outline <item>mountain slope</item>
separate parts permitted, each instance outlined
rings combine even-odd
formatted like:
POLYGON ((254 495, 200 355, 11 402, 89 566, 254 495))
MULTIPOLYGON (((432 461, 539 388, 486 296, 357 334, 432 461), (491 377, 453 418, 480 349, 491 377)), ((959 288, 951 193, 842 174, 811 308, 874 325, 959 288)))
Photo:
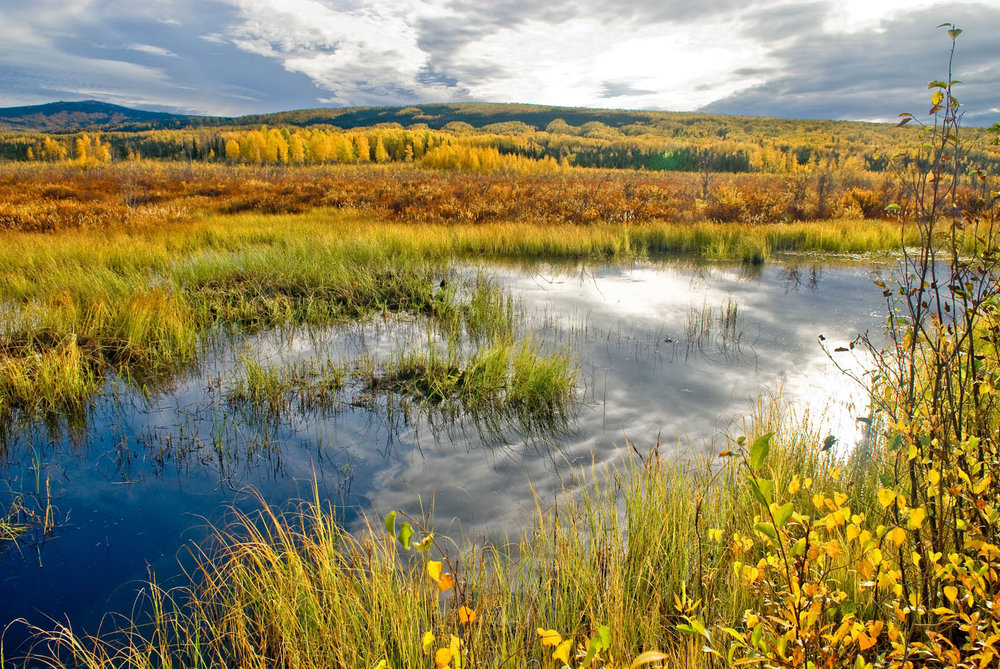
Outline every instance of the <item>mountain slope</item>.
POLYGON ((192 124, 194 117, 158 112, 139 110, 93 100, 70 102, 56 102, 40 105, 0 108, 0 131, 73 132, 83 130, 122 130, 146 128, 178 128, 192 124))

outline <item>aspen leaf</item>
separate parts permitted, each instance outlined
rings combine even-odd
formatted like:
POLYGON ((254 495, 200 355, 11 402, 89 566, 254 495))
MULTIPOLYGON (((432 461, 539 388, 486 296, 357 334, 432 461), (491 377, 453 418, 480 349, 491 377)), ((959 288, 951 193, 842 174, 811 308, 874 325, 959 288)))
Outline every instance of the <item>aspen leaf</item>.
POLYGON ((448 573, 442 575, 440 579, 437 582, 438 587, 440 592, 444 592, 450 589, 454 586, 454 578, 452 574, 448 573))
POLYGON ((426 632, 422 638, 422 646, 424 654, 430 654, 435 640, 435 635, 431 632, 426 632))
POLYGON ((564 664, 568 664, 569 660, 569 654, 573 645, 573 640, 568 639, 561 642, 556 648, 551 657, 556 660, 561 660, 564 664))
POLYGON ((887 533, 887 538, 897 547, 902 545, 906 540, 906 531, 900 527, 896 527, 887 533))
POLYGON ((911 509, 907 523, 907 527, 912 530, 919 529, 923 523, 926 516, 926 509, 922 507, 911 509))
POLYGON ((433 540, 433 534, 428 534, 419 542, 413 544, 413 548, 422 553, 426 552, 432 546, 433 540))
POLYGON ((439 561, 428 561, 426 570, 429 577, 436 582, 440 580, 442 571, 442 563, 439 561))
POLYGON ((465 606, 463 606, 458 609, 458 614, 460 622, 464 625, 469 625, 475 622, 477 618, 477 614, 475 610, 465 606))
POLYGON ((454 654, 450 648, 439 648, 434 655, 434 660, 436 669, 445 669, 450 664, 454 654))
POLYGON ((958 593, 958 589, 954 586, 946 586, 943 588, 943 592, 949 602, 954 603, 957 597, 958 593))
POLYGON ((552 629, 537 628, 537 632, 539 636, 539 640, 542 646, 556 646, 562 642, 562 637, 556 630, 552 629))
POLYGON ((880 505, 884 508, 886 508, 892 504, 895 500, 896 494, 893 490, 886 488, 881 488, 877 494, 880 505))

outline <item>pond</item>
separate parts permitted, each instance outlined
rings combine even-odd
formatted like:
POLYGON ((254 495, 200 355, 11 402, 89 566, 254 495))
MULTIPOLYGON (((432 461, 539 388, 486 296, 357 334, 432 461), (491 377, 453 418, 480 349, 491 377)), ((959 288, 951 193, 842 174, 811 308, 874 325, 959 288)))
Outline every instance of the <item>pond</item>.
MULTIPOLYGON (((862 388, 839 373, 816 342, 819 334, 836 347, 864 332, 880 333, 886 306, 871 282, 890 267, 859 261, 827 262, 806 258, 752 266, 672 262, 625 265, 490 265, 456 270, 466 277, 483 272, 517 301, 519 335, 547 351, 568 351, 577 379, 572 408, 543 423, 451 410, 425 402, 370 396, 362 382, 350 377, 331 399, 264 414, 233 401, 232 384, 250 360, 292 366, 331 361, 356 370, 359 360, 383 361, 403 350, 444 346, 420 318, 391 315, 328 330, 266 332, 211 346, 199 366, 148 397, 122 382, 110 382, 83 424, 55 428, 38 425, 9 437, 1 474, 11 497, 37 516, 33 531, 0 549, 0 627, 17 618, 47 628, 54 621, 70 621, 76 631, 93 632, 116 624, 109 612, 130 614, 144 583, 154 576, 161 587, 184 583, 191 547, 202 544, 235 508, 252 510, 264 502, 280 505, 315 494, 343 508, 342 521, 353 527, 364 513, 383 514, 393 508, 431 516, 437 533, 504 540, 528 523, 537 500, 543 505, 572 484, 583 467, 608 467, 656 448, 669 459, 715 453, 762 392, 777 394, 847 450, 863 438, 866 398, 862 388)), ((8 655, 27 637, 24 624, 15 624, 4 635, 8 655)))

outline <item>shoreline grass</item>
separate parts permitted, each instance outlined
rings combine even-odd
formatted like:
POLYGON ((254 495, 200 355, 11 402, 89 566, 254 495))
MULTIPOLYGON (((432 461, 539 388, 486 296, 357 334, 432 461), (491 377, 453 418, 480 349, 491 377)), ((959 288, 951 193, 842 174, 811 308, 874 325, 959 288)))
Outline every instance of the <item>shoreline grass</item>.
POLYGON ((0 340, 0 399, 4 411, 81 412, 108 373, 117 373, 149 389, 198 357, 198 342, 214 331, 252 331, 279 325, 325 325, 378 313, 401 311, 430 316, 446 324, 457 315, 468 331, 489 328, 490 313, 511 308, 491 302, 490 292, 475 293, 462 314, 455 314, 437 286, 454 272, 455 263, 471 258, 600 259, 636 259, 667 252, 711 258, 727 257, 760 262, 778 249, 852 253, 898 245, 898 226, 868 221, 747 226, 741 224, 558 226, 523 223, 469 225, 465 224, 388 223, 351 211, 315 210, 306 214, 209 216, 204 219, 136 230, 66 231, 59 233, 5 233, 5 246, 0 252, 0 300, 6 313, 0 340))
MULTIPOLYGON (((611 629, 611 643, 598 666, 626 665, 645 650, 662 650, 674 666, 713 666, 703 652, 675 628, 682 618, 674 598, 700 598, 703 620, 735 626, 753 602, 749 593, 731 587, 734 552, 720 540, 750 524, 759 512, 756 501, 746 493, 735 469, 711 461, 667 462, 655 449, 645 459, 634 458, 610 470, 580 471, 580 488, 564 492, 553 507, 543 511, 539 500, 535 525, 511 543, 479 543, 467 537, 429 539, 427 553, 405 549, 378 522, 368 521, 354 534, 337 522, 337 512, 315 499, 285 512, 262 504, 259 513, 237 514, 232 524, 217 532, 215 543, 197 554, 191 585, 167 592, 150 583, 151 621, 136 620, 123 634, 94 638, 79 637, 67 625, 37 632, 58 659, 30 658, 41 666, 131 667, 372 667, 385 660, 390 667, 434 665, 422 644, 429 632, 437 645, 455 635, 467 667, 550 666, 550 650, 539 645, 536 629, 556 629, 582 645, 604 625, 611 629), (429 561, 441 561, 454 578, 454 587, 444 589, 428 576, 429 561)), ((879 458, 838 462, 806 424, 784 422, 774 403, 759 406, 756 419, 744 426, 752 437, 779 427, 773 449, 776 487, 811 479, 801 498, 831 492, 849 476, 859 498, 873 505, 880 467, 879 458)), ((843 583, 844 588, 856 592, 858 583, 843 583)), ((412 544, 425 537, 419 529, 412 544)))

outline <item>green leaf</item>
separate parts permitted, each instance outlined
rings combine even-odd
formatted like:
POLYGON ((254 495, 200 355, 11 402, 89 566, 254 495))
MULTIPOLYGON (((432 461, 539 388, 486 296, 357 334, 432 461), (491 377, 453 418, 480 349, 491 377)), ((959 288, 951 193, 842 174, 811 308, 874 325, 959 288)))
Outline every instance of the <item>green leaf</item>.
POLYGON ((792 546, 791 551, 792 555, 797 557, 804 555, 807 543, 805 538, 801 538, 792 546))
POLYGON ((902 210, 901 206, 895 203, 891 203, 885 207, 885 211, 890 212, 898 212, 902 210))
POLYGON ((409 522, 403 521, 396 539, 408 550, 410 549, 411 538, 414 533, 414 531, 409 522))
POLYGON ((611 645, 611 628, 605 624, 598 627, 598 635, 601 645, 601 650, 609 649, 611 645))
POLYGON ((947 84, 945 82, 938 80, 934 80, 928 83, 928 89, 936 88, 940 88, 942 89, 947 88, 947 84))
POLYGON ((770 447, 770 443, 773 436, 773 432, 757 437, 751 446, 749 455, 750 463, 754 469, 759 470, 763 464, 768 454, 770 447))
POLYGON ((759 624, 754 627, 751 636, 751 646, 759 648, 760 644, 763 630, 763 624, 759 624))
MULTIPOLYGON (((579 669, 585 669, 592 663, 598 652, 605 650, 610 647, 610 627, 606 626, 599 626, 597 635, 590 639, 588 643, 587 652, 579 669)), ((695 634, 695 630, 688 625, 681 624, 677 625, 677 630, 690 634, 695 634)))
POLYGON ((775 525, 778 529, 782 529, 794 512, 794 507, 793 503, 789 502, 778 508, 774 514, 774 519, 775 525))
POLYGON ((773 498, 774 484, 772 480, 757 478, 749 480, 749 485, 753 494, 761 504, 768 506, 773 498))
POLYGON ((950 37, 954 40, 964 31, 962 29, 954 28, 947 31, 950 37))
POLYGON ((396 537, 395 524, 396 512, 397 511, 393 510, 386 516, 385 521, 385 526, 390 535, 391 536, 396 537))
POLYGON ((756 523, 753 529, 757 532, 765 535, 769 537, 773 540, 777 541, 778 537, 774 527, 769 523, 756 523))
POLYGON ((759 502, 765 506, 769 505, 774 494, 774 482, 767 479, 759 479, 755 478, 749 480, 746 484, 750 486, 750 491, 757 500, 759 502))

